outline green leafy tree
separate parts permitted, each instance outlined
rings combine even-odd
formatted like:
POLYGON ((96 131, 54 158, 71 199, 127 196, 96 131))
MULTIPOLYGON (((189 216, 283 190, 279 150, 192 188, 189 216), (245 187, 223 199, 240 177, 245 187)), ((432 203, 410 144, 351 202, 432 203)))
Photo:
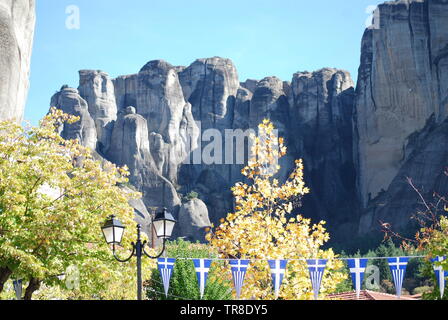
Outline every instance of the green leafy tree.
MULTIPOLYGON (((151 279, 145 283, 147 297, 151 300, 200 300, 199 287, 196 274, 192 260, 186 260, 178 259, 175 264, 171 280, 168 298, 165 295, 162 280, 158 268, 152 271, 151 279)), ((232 289, 230 275, 223 275, 219 273, 221 263, 215 260, 210 271, 203 299, 206 300, 228 300, 232 298, 232 289)), ((217 257, 208 246, 198 243, 194 244, 183 240, 178 240, 167 245, 167 256, 173 258, 204 258, 217 257)))
MULTIPOLYGON (((71 124, 78 121, 78 117, 71 116, 53 108, 37 127, 22 127, 11 122, 0 122, 0 294, 9 278, 22 278, 27 285, 24 295, 24 299, 31 299, 33 294, 42 287, 60 286, 71 291, 61 298, 84 299, 130 298, 130 289, 134 279, 125 272, 130 265, 124 267, 114 260, 108 247, 102 237, 100 228, 107 216, 113 214, 119 217, 126 225, 133 225, 134 212, 128 203, 129 199, 140 197, 138 193, 124 192, 117 185, 127 182, 127 169, 117 167, 110 163, 101 163, 93 158, 90 150, 84 147, 76 140, 64 140, 58 133, 58 128, 65 123, 71 124), (64 274, 70 266, 75 266, 79 271, 71 286, 67 280, 61 280, 56 276, 64 274)), ((128 246, 131 240, 129 234, 125 234, 123 244, 128 246)))

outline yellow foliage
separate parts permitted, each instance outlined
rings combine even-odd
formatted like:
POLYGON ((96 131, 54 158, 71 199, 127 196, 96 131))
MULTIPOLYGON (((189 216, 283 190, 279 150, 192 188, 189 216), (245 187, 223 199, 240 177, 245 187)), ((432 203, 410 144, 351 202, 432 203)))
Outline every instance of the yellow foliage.
POLYGON ((222 258, 234 258, 251 260, 242 294, 242 299, 274 299, 269 268, 266 259, 298 259, 289 261, 286 275, 280 293, 279 299, 313 299, 313 293, 305 259, 319 258, 329 260, 322 282, 321 297, 335 290, 337 284, 347 277, 340 271, 343 262, 335 259, 334 251, 321 249, 322 245, 329 240, 329 235, 325 230, 323 221, 315 225, 311 225, 311 221, 299 215, 291 218, 289 214, 293 211, 298 200, 311 191, 305 185, 303 177, 303 160, 295 160, 295 168, 286 182, 281 185, 278 180, 273 178, 280 168, 277 160, 286 154, 286 148, 283 144, 284 140, 275 136, 274 125, 266 119, 259 126, 259 137, 252 137, 252 157, 241 173, 251 181, 251 184, 237 183, 232 189, 235 199, 235 212, 229 214, 219 227, 209 232, 206 238, 219 253, 222 258))

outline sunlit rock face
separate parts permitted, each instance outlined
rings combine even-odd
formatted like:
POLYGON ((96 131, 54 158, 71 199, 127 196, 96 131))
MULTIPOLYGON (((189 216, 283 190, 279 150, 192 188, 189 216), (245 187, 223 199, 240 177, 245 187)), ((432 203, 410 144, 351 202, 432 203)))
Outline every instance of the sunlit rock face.
POLYGON ((199 199, 192 199, 182 204, 180 208, 179 215, 179 234, 184 237, 188 240, 194 242, 199 241, 203 241, 206 233, 205 230, 212 225, 211 224, 207 207, 204 202, 199 199))
POLYGON ((0 120, 15 120, 19 122, 22 120, 29 86, 29 74, 35 22, 35 0, 0 0, 0 120))
POLYGON ((117 108, 114 90, 114 86, 108 74, 100 71, 84 70, 79 71, 80 79, 80 83, 78 89, 80 94, 88 104, 89 112, 94 120, 99 143, 98 147, 102 152, 106 152, 109 148, 110 139, 113 123, 117 118, 117 108))
POLYGON ((230 188, 238 181, 244 180, 241 171, 247 156, 247 138, 239 145, 233 133, 246 135, 264 119, 271 118, 291 149, 288 156, 281 161, 282 168, 278 178, 285 179, 293 168, 295 159, 304 158, 308 185, 317 191, 307 200, 302 212, 316 219, 326 219, 343 228, 357 226, 356 201, 354 189, 352 143, 353 82, 347 72, 335 69, 324 69, 314 72, 296 73, 290 83, 273 76, 241 83, 232 60, 216 57, 197 60, 187 67, 174 66, 162 60, 150 61, 136 74, 111 79, 104 71, 81 70, 78 90, 64 86, 52 99, 52 105, 80 116, 81 122, 63 129, 62 136, 79 138, 82 143, 96 150, 99 155, 120 166, 126 165, 130 171, 130 181, 143 195, 143 201, 147 207, 168 207, 181 219, 175 234, 203 241, 202 229, 212 223, 216 223, 234 209, 230 188), (212 141, 224 152, 218 156, 212 153, 211 162, 206 151, 212 141), (181 197, 192 191, 199 193, 200 199, 181 204, 181 197), (199 150, 199 162, 191 153, 199 150), (320 173, 328 174, 331 179, 325 179, 320 173), (232 144, 226 138, 229 132, 232 144), (215 142, 210 136, 221 140, 215 142))

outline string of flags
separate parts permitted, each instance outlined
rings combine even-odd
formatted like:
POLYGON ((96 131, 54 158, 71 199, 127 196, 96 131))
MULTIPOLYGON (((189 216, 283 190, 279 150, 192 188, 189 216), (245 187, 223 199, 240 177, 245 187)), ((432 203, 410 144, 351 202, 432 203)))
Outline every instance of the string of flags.
MULTIPOLYGON (((388 263, 396 290, 397 297, 401 296, 403 283, 408 263, 411 258, 420 258, 421 256, 413 257, 356 258, 340 259, 346 260, 357 298, 359 298, 362 285, 367 266, 368 260, 375 259, 387 259, 388 263)), ((229 261, 235 291, 237 299, 240 298, 246 275, 251 260, 227 259, 187 259, 193 261, 194 266, 197 277, 201 299, 203 299, 211 263, 215 260, 229 261)), ((317 300, 319 295, 321 284, 327 263, 327 259, 308 259, 306 262, 308 267, 311 284, 315 300, 317 300)), ((286 273, 288 260, 276 259, 278 260, 267 260, 270 270, 273 286, 275 298, 278 299, 281 286, 286 273)), ((175 265, 176 259, 172 258, 158 258, 158 267, 162 280, 166 297, 168 296, 170 281, 175 265)), ((443 297, 448 273, 438 264, 447 258, 441 256, 431 259, 436 277, 441 297, 443 297)), ((301 259, 292 259, 295 260, 303 260, 301 259)), ((178 258, 181 260, 186 258, 178 258)))

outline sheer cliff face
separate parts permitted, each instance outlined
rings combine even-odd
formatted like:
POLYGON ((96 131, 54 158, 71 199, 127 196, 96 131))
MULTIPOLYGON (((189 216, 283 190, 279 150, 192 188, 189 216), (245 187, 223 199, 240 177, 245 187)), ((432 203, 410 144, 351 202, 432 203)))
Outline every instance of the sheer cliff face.
POLYGON ((14 119, 18 121, 22 120, 29 84, 29 73, 35 21, 35 4, 34 0, 0 0, 0 105, 0 120, 9 120, 14 119))
POLYGON ((366 30, 362 42, 362 54, 357 89, 355 126, 358 184, 361 202, 367 208, 361 222, 360 233, 376 228, 378 220, 391 221, 400 226, 406 225, 410 214, 415 213, 416 195, 405 181, 406 177, 414 178, 416 186, 430 192, 440 188, 441 174, 446 157, 441 137, 443 133, 442 124, 447 117, 448 101, 448 2, 441 0, 387 2, 379 6, 379 28, 366 30))
MULTIPOLYGON (((339 229, 357 226, 355 189, 352 155, 352 127, 351 120, 354 104, 353 83, 347 72, 334 69, 324 69, 311 73, 307 72, 295 74, 291 83, 272 77, 240 83, 235 66, 229 59, 214 57, 195 61, 188 67, 175 67, 162 60, 150 61, 137 74, 110 79, 106 72, 81 70, 79 89, 64 87, 52 99, 52 105, 82 117, 80 122, 63 128, 61 134, 68 138, 79 138, 82 143, 96 150, 99 155, 119 165, 128 165, 131 173, 130 182, 143 192, 146 206, 151 207, 165 206, 182 216, 179 221, 195 221, 195 216, 188 203, 182 205, 179 196, 195 190, 203 201, 195 204, 201 208, 203 219, 200 225, 204 227, 209 218, 215 223, 234 208, 230 188, 235 182, 243 180, 240 172, 244 159, 233 158, 232 164, 226 164, 226 153, 245 147, 235 142, 231 149, 225 139, 227 130, 240 130, 255 129, 264 118, 271 118, 290 147, 289 156, 283 160, 280 176, 284 178, 290 173, 295 159, 304 157, 308 183, 315 192, 304 209, 305 214, 314 218, 328 220, 339 229), (199 163, 189 164, 188 160, 193 161, 192 151, 196 149, 203 155, 207 153, 207 148, 217 135, 222 139, 224 154, 210 163, 201 158, 199 163), (330 179, 326 179, 321 173, 329 174, 330 179)), ((182 226, 176 231, 178 235, 191 237, 191 226, 182 226)))

